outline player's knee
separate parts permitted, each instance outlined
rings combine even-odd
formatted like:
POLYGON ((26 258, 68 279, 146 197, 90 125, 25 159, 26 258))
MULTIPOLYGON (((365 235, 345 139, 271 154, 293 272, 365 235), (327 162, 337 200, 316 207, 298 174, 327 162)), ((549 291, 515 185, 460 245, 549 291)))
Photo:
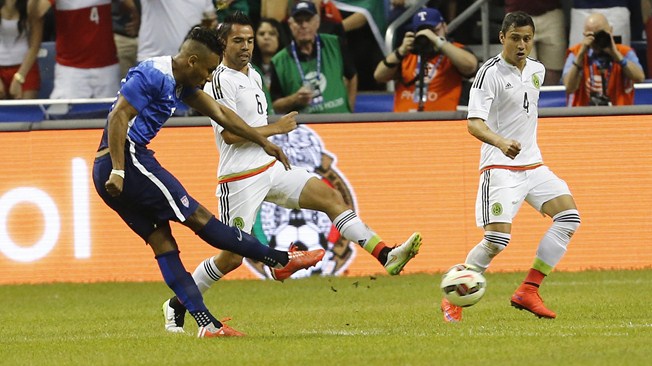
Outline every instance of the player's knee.
POLYGON ((553 221, 553 229, 561 236, 565 239, 570 239, 573 235, 579 228, 581 221, 579 214, 579 212, 575 209, 564 211, 554 216, 553 221))
POLYGON ((494 257, 504 250, 509 243, 511 239, 511 235, 507 233, 494 232, 489 231, 485 233, 483 242, 483 246, 488 255, 493 258, 494 257))
POLYGON ((483 241, 483 246, 488 255, 492 258, 496 256, 506 248, 504 247, 506 246, 492 242, 486 241, 483 241))

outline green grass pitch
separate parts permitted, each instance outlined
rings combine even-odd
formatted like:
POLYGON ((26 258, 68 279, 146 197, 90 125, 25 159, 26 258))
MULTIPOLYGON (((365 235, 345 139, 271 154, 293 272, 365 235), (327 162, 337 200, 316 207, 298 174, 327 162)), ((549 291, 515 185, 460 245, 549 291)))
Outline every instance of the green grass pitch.
POLYGON ((556 320, 540 319, 509 306, 510 295, 524 277, 522 273, 487 274, 488 291, 478 304, 465 310, 463 323, 444 324, 438 305, 441 297, 438 287, 440 276, 426 274, 349 278, 310 278, 279 283, 270 281, 223 281, 206 294, 205 301, 216 317, 232 317, 231 326, 248 334, 244 338, 196 339, 196 322, 188 315, 186 319, 186 334, 169 334, 164 331, 160 306, 171 293, 163 283, 121 283, 0 286, 0 365, 398 365, 642 365, 652 363, 652 270, 630 271, 592 271, 573 273, 555 272, 545 281, 541 291, 546 304, 559 315, 556 320))

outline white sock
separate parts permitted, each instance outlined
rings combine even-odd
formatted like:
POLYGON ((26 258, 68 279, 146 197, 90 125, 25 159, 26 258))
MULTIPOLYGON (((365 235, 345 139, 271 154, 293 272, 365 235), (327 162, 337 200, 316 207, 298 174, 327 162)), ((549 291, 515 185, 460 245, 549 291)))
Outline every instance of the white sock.
POLYGON ((482 272, 486 271, 494 257, 500 253, 508 245, 512 234, 492 231, 486 231, 483 238, 468 254, 465 263, 471 264, 476 266, 482 270, 482 272))
POLYGON ((212 257, 206 259, 198 265, 192 275, 193 279, 197 285, 199 289, 202 294, 210 288, 213 284, 221 279, 224 275, 217 267, 214 262, 214 258, 212 257))
MULTIPOLYGON (((357 215, 356 213, 351 210, 346 210, 335 218, 333 223, 344 238, 350 241, 358 243, 360 246, 364 247, 376 234, 365 225, 357 215)), ((379 237, 377 241, 380 241, 379 237)))
POLYGON ((580 222, 580 217, 577 209, 569 209, 561 212, 554 216, 552 225, 544 235, 539 244, 536 255, 537 259, 546 264, 549 268, 537 269, 547 274, 557 265, 565 253, 570 240, 575 231, 579 228, 580 222))

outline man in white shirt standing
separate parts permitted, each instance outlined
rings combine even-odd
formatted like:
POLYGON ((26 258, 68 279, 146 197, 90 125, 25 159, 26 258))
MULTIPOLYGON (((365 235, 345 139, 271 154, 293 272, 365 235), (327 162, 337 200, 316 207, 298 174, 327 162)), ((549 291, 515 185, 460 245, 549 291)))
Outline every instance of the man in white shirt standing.
MULTIPOLYGON (((364 223, 347 205, 339 192, 305 169, 294 166, 289 171, 265 154, 264 150, 226 130, 212 120, 217 145, 219 150, 218 185, 217 194, 220 204, 221 221, 247 233, 251 232, 259 208, 263 201, 271 202, 286 208, 298 209, 303 208, 325 212, 343 237, 358 244, 366 251, 375 257, 390 275, 398 275, 409 261, 417 254, 421 244, 421 235, 416 231, 403 243, 395 247, 387 247, 381 238, 364 223)), ((264 136, 269 136, 288 133, 297 127, 295 117, 298 112, 290 112, 271 125, 267 121, 267 104, 260 74, 250 65, 254 44, 254 30, 249 18, 240 11, 226 18, 219 28, 220 37, 226 46, 222 63, 213 73, 212 82, 206 84, 204 90, 220 103, 237 113, 248 124, 264 136)), ((219 255, 205 259, 194 271, 193 278, 202 293, 209 289, 218 280, 241 265, 243 257, 228 251, 222 251, 219 255)), ((170 332, 183 332, 185 309, 176 296, 164 302, 165 328, 170 332)), ((283 280, 290 277, 291 273, 271 268, 271 276, 277 280, 283 280)))
MULTIPOLYGON (((511 306, 526 310, 541 318, 555 318, 556 314, 545 306, 537 290, 544 279, 553 269, 565 254, 568 243, 580 224, 580 216, 567 184, 544 165, 536 139, 537 134, 539 90, 545 76, 545 69, 542 63, 528 57, 532 48, 535 29, 532 17, 520 11, 506 14, 499 35, 503 48, 501 54, 488 60, 478 72, 471 89, 468 112, 468 131, 483 143, 481 150, 479 187, 476 202, 476 224, 484 229, 484 237, 468 254, 465 262, 485 271, 494 257, 505 249, 511 238, 511 224, 524 200, 538 211, 552 218, 552 224, 539 243, 534 262, 525 279, 511 297, 511 306)), ((444 298, 441 305, 445 322, 462 321, 462 308, 451 304, 444 298)))
POLYGON ((179 46, 192 28, 201 23, 204 18, 215 15, 215 8, 212 0, 140 0, 141 6, 141 20, 139 32, 139 38, 137 60, 141 61, 153 57, 177 53, 179 46))

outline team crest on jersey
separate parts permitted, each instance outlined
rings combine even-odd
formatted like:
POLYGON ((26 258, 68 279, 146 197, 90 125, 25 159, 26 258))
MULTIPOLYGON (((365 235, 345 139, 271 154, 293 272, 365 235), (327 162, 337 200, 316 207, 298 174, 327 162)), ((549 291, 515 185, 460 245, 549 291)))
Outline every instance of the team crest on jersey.
POLYGON ((232 227, 233 226, 234 226, 240 229, 243 229, 244 227, 244 219, 241 217, 237 217, 233 219, 232 227))
MULTIPOLYGON (((326 253, 323 260, 315 267, 297 272, 293 277, 306 277, 314 275, 339 275, 347 269, 355 256, 355 244, 343 238, 325 213, 306 209, 287 209, 268 202, 263 202, 251 232, 262 242, 277 250, 287 251, 292 243, 302 250, 326 249, 326 253)), ((336 156, 324 149, 322 140, 315 131, 304 125, 300 125, 297 129, 285 135, 275 135, 270 138, 271 142, 281 147, 292 165, 305 169, 321 178, 327 184, 339 191, 348 207, 355 211, 357 204, 350 184, 336 166, 336 156)), ((262 278, 270 278, 269 268, 260 263, 246 258, 245 263, 253 273, 262 278)))
POLYGON ((491 206, 491 211, 494 216, 498 216, 502 214, 503 212, 503 208, 502 206, 498 201, 491 206))
POLYGON ((540 89, 541 83, 540 79, 538 75, 539 74, 533 74, 532 78, 532 82, 534 86, 536 89, 540 89))
POLYGON ((187 208, 189 207, 189 200, 185 194, 180 200, 183 206, 187 208))

